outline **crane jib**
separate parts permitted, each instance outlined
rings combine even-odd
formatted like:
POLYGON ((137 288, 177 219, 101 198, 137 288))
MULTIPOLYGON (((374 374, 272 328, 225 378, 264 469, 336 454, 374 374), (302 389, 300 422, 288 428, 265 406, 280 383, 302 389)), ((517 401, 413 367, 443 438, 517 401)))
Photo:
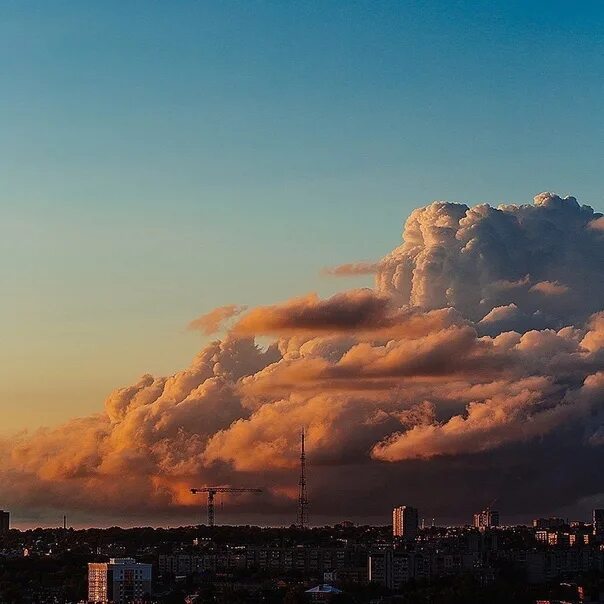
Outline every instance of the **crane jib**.
POLYGON ((193 494, 207 493, 208 498, 207 503, 208 524, 211 528, 215 526, 215 507, 214 503, 215 495, 219 493, 261 493, 263 489, 259 488, 227 487, 216 487, 212 486, 210 487, 191 488, 190 491, 193 494))

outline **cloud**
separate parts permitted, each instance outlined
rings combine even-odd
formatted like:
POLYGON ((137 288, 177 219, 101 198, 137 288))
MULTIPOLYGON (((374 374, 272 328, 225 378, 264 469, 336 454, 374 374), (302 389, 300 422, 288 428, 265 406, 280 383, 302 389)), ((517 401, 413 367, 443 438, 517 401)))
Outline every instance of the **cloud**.
POLYGON ((395 461, 413 458, 428 458, 440 455, 454 455, 464 453, 475 453, 494 448, 504 443, 538 436, 551 429, 554 418, 551 410, 539 411, 539 404, 549 399, 551 384, 542 378, 529 378, 513 384, 506 384, 506 392, 481 401, 474 401, 468 404, 464 414, 455 415, 443 423, 417 424, 404 433, 395 433, 374 447, 372 453, 376 459, 395 461))
POLYGON ((543 328, 547 327, 550 323, 554 322, 539 310, 535 311, 532 315, 528 315, 521 311, 515 303, 511 303, 507 305, 494 307, 477 324, 477 328, 481 334, 490 335, 494 335, 508 331, 515 331, 522 332, 539 327, 543 328))
POLYGON ((213 335, 219 331, 225 321, 242 313, 246 308, 245 306, 231 305, 226 305, 214 309, 208 313, 202 315, 189 323, 188 328, 192 330, 198 330, 207 335, 213 335))
POLYGON ((380 264, 373 262, 357 262, 355 263, 347 263, 331 267, 327 267, 322 270, 322 273, 329 276, 342 277, 369 275, 375 274, 378 270, 380 264))
POLYGON ((327 299, 321 299, 315 294, 293 299, 282 304, 254 308, 241 318, 233 327, 233 332, 248 335, 275 335, 282 336, 331 334, 336 333, 370 333, 404 331, 408 334, 421 334, 430 330, 435 324, 442 325, 460 320, 454 311, 445 309, 429 313, 419 312, 411 308, 400 308, 394 305, 388 296, 379 294, 369 289, 358 289, 335 295, 327 299))
MULTIPOLYGON (((314 516, 338 518, 343 514, 373 519, 404 498, 435 515, 451 513, 453 520, 467 516, 477 505, 476 492, 489 499, 499 495, 509 514, 538 512, 546 499, 554 511, 603 497, 600 474, 604 435, 604 240, 597 226, 602 216, 573 199, 547 193, 537 196, 533 205, 475 206, 437 202, 414 211, 405 223, 403 244, 380 261, 375 289, 352 289, 321 299, 316 293, 245 311, 239 306, 220 307, 191 323, 208 335, 220 329, 224 321, 238 316, 223 340, 209 343, 186 369, 165 377, 144 375, 133 384, 113 391, 98 414, 1 441, 0 495, 4 505, 22 508, 87 510, 121 517, 144 510, 149 514, 187 514, 197 502, 188 494, 188 486, 210 484, 267 485, 262 511, 287 520, 295 508, 299 427, 307 427, 311 494, 314 516)), ((241 512, 258 509, 258 501, 242 499, 235 504, 241 512)))
POLYGON ((530 292, 534 292, 549 296, 555 296, 564 294, 570 291, 568 287, 555 281, 541 281, 531 286, 529 290, 530 292))
POLYGON ((542 328, 544 315, 549 327, 559 327, 584 321, 593 313, 598 311, 604 295, 604 282, 601 278, 601 268, 604 261, 604 241, 598 228, 602 216, 587 206, 580 206, 574 197, 562 198, 550 192, 536 196, 533 205, 503 205, 497 208, 484 204, 470 208, 466 205, 437 202, 412 212, 405 225, 402 245, 381 260, 377 277, 378 291, 391 294, 401 303, 428 309, 452 306, 468 318, 477 321, 497 307, 515 304, 520 312, 529 317, 539 310, 534 327, 542 328))
POLYGON ((368 289, 337 294, 326 300, 322 300, 315 294, 293 299, 281 305, 266 306, 253 309, 240 319, 233 329, 237 332, 254 335, 261 334, 293 334, 306 332, 323 333, 337 331, 365 329, 374 329, 383 325, 395 310, 390 308, 390 299, 386 296, 381 296, 368 289))
POLYGON ((499 323, 514 320, 518 315, 518 308, 516 304, 512 303, 508 305, 496 307, 492 309, 483 317, 479 323, 485 324, 486 323, 499 323))
POLYGON ((581 341, 581 346, 590 352, 595 353, 601 350, 604 350, 604 312, 600 312, 592 316, 588 324, 589 329, 581 341))
POLYGON ((603 232, 604 230, 604 217, 600 216, 600 217, 594 219, 588 224, 588 228, 592 229, 595 231, 603 232))

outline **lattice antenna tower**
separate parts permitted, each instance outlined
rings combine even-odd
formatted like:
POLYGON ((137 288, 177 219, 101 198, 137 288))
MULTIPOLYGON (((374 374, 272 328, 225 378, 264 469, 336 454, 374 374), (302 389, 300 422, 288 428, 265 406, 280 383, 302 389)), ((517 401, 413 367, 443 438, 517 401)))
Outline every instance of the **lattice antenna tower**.
POLYGON ((308 514, 307 510, 308 502, 306 487, 306 465, 305 442, 305 432, 303 427, 300 434, 301 438, 300 468, 298 500, 297 521, 297 526, 301 529, 307 528, 308 524, 308 514))

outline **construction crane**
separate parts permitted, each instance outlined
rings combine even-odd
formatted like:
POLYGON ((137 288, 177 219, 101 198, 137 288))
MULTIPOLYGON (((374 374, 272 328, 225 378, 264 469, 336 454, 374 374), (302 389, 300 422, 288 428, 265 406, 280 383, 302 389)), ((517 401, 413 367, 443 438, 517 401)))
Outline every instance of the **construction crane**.
POLYGON ((238 488, 222 486, 212 486, 208 487, 194 488, 189 489, 192 494, 196 494, 207 493, 207 508, 208 524, 211 528, 215 526, 215 506, 214 502, 216 493, 261 493, 263 489, 257 488, 238 488))

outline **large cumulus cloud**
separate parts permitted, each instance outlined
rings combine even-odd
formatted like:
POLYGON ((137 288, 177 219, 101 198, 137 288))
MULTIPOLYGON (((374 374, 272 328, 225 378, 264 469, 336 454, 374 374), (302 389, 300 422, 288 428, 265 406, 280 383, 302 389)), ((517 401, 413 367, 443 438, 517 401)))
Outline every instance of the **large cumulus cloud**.
MULTIPOLYGON (((600 496, 604 438, 604 232, 601 215, 569 198, 541 193, 532 205, 491 207, 436 202, 411 214, 405 225, 402 245, 371 267, 377 271, 375 289, 346 291, 324 300, 313 294, 270 306, 254 308, 240 315, 222 340, 207 345, 188 368, 170 377, 143 376, 136 384, 112 392, 100 414, 0 442, 4 463, 0 471, 0 495, 9 505, 103 510, 120 515, 142 507, 150 513, 187 510, 194 502, 187 492, 190 484, 268 485, 262 508, 286 516, 296 492, 297 433, 305 425, 310 453, 313 515, 324 518, 342 515, 376 518, 397 502, 416 503, 429 514, 458 520, 496 495, 509 514, 567 510, 600 496), (255 341, 257 335, 272 342, 262 349, 255 341)), ((202 316, 193 325, 209 334, 245 309, 228 305, 202 316)), ((239 507, 254 506, 243 497, 239 507)))
POLYGON ((604 261, 603 231, 600 227, 602 216, 587 206, 580 206, 575 198, 543 193, 535 197, 533 205, 506 205, 495 208, 485 204, 469 208, 465 205, 437 202, 413 212, 405 223, 404 243, 381 261, 378 277, 378 288, 397 297, 401 303, 427 308, 455 307, 467 317, 478 322, 494 309, 514 304, 516 313, 512 321, 524 316, 525 325, 558 327, 583 321, 592 313, 600 310, 604 292, 604 283, 601 278, 604 261))

